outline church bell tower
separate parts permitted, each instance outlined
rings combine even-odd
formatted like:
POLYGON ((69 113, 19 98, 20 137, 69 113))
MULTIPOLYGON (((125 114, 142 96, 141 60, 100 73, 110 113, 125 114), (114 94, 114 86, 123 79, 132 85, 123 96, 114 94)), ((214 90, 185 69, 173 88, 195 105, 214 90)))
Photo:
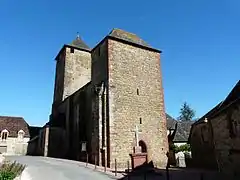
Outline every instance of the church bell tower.
POLYGON ((90 52, 91 50, 81 38, 77 35, 76 39, 71 42, 73 43, 68 44, 64 44, 64 45, 56 57, 56 64, 55 81, 54 94, 53 103, 58 103, 65 100, 67 97, 71 95, 86 84, 91 81, 91 56, 90 52))

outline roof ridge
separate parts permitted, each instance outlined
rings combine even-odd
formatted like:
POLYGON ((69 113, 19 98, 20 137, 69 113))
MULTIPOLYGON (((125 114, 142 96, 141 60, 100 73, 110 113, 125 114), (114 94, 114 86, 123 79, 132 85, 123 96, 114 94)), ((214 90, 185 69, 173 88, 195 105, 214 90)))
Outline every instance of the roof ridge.
POLYGON ((150 48, 152 48, 151 46, 136 34, 119 28, 113 28, 109 34, 108 35, 108 36, 120 39, 126 41, 136 44, 150 48))
MULTIPOLYGON (((227 101, 228 100, 232 97, 232 95, 237 89, 240 85, 240 80, 238 80, 238 82, 233 86, 231 90, 224 99, 221 104, 220 107, 222 107, 222 105, 227 105, 225 104, 227 101)), ((230 101, 229 103, 231 103, 230 101)))
POLYGON ((127 31, 119 28, 113 28, 109 34, 110 34, 114 31, 120 31, 125 32, 129 34, 136 35, 136 36, 138 35, 132 32, 127 31))
POLYGON ((6 116, 8 115, 4 116, 5 115, 0 115, 0 119, 1 117, 8 118, 20 118, 25 119, 23 117, 19 116, 6 116))

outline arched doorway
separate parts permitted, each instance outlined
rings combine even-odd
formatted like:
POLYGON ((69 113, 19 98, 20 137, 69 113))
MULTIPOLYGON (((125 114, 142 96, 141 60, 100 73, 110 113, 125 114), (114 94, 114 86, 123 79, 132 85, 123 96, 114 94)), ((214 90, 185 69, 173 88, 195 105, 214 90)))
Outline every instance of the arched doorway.
POLYGON ((143 153, 147 153, 147 148, 146 143, 142 140, 139 141, 139 145, 141 148, 141 152, 143 153))
POLYGON ((132 154, 130 154, 131 158, 132 165, 132 169, 136 168, 136 167, 144 165, 148 163, 147 145, 146 144, 143 140, 139 140, 141 141, 138 141, 137 147, 138 147, 137 151, 136 151, 132 154), (141 148, 141 152, 140 150, 141 148))

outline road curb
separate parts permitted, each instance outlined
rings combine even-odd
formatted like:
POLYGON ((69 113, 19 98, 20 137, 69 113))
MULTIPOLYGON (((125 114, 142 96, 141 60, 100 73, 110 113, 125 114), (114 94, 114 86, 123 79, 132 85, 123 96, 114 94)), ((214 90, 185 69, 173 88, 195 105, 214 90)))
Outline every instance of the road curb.
POLYGON ((114 179, 116 179, 123 178, 124 176, 123 174, 117 173, 117 176, 114 175, 114 171, 112 169, 108 168, 106 168, 106 172, 104 172, 104 167, 102 166, 96 166, 96 170, 95 167, 95 165, 93 164, 88 163, 86 166, 86 162, 77 161, 66 159, 57 158, 49 157, 43 157, 43 159, 53 159, 57 161, 72 163, 77 165, 81 167, 84 167, 90 169, 94 171, 100 172, 102 174, 109 176, 114 179))

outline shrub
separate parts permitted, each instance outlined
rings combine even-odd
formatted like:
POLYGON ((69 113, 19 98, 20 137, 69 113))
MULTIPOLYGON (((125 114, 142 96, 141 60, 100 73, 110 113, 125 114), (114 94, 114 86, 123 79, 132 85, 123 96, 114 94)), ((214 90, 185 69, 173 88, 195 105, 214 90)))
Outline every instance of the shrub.
POLYGON ((185 144, 180 146, 172 145, 171 148, 175 153, 182 152, 190 152, 191 151, 190 146, 189 144, 185 144))
POLYGON ((190 152, 191 151, 190 146, 189 144, 185 144, 178 147, 179 152, 180 151, 185 152, 185 151, 190 152))
POLYGON ((21 164, 16 162, 15 160, 13 163, 6 162, 1 166, 0 171, 0 180, 13 180, 13 179, 21 174, 25 168, 25 166, 21 164))
POLYGON ((0 171, 0 180, 13 180, 16 176, 13 172, 7 171, 0 171))

